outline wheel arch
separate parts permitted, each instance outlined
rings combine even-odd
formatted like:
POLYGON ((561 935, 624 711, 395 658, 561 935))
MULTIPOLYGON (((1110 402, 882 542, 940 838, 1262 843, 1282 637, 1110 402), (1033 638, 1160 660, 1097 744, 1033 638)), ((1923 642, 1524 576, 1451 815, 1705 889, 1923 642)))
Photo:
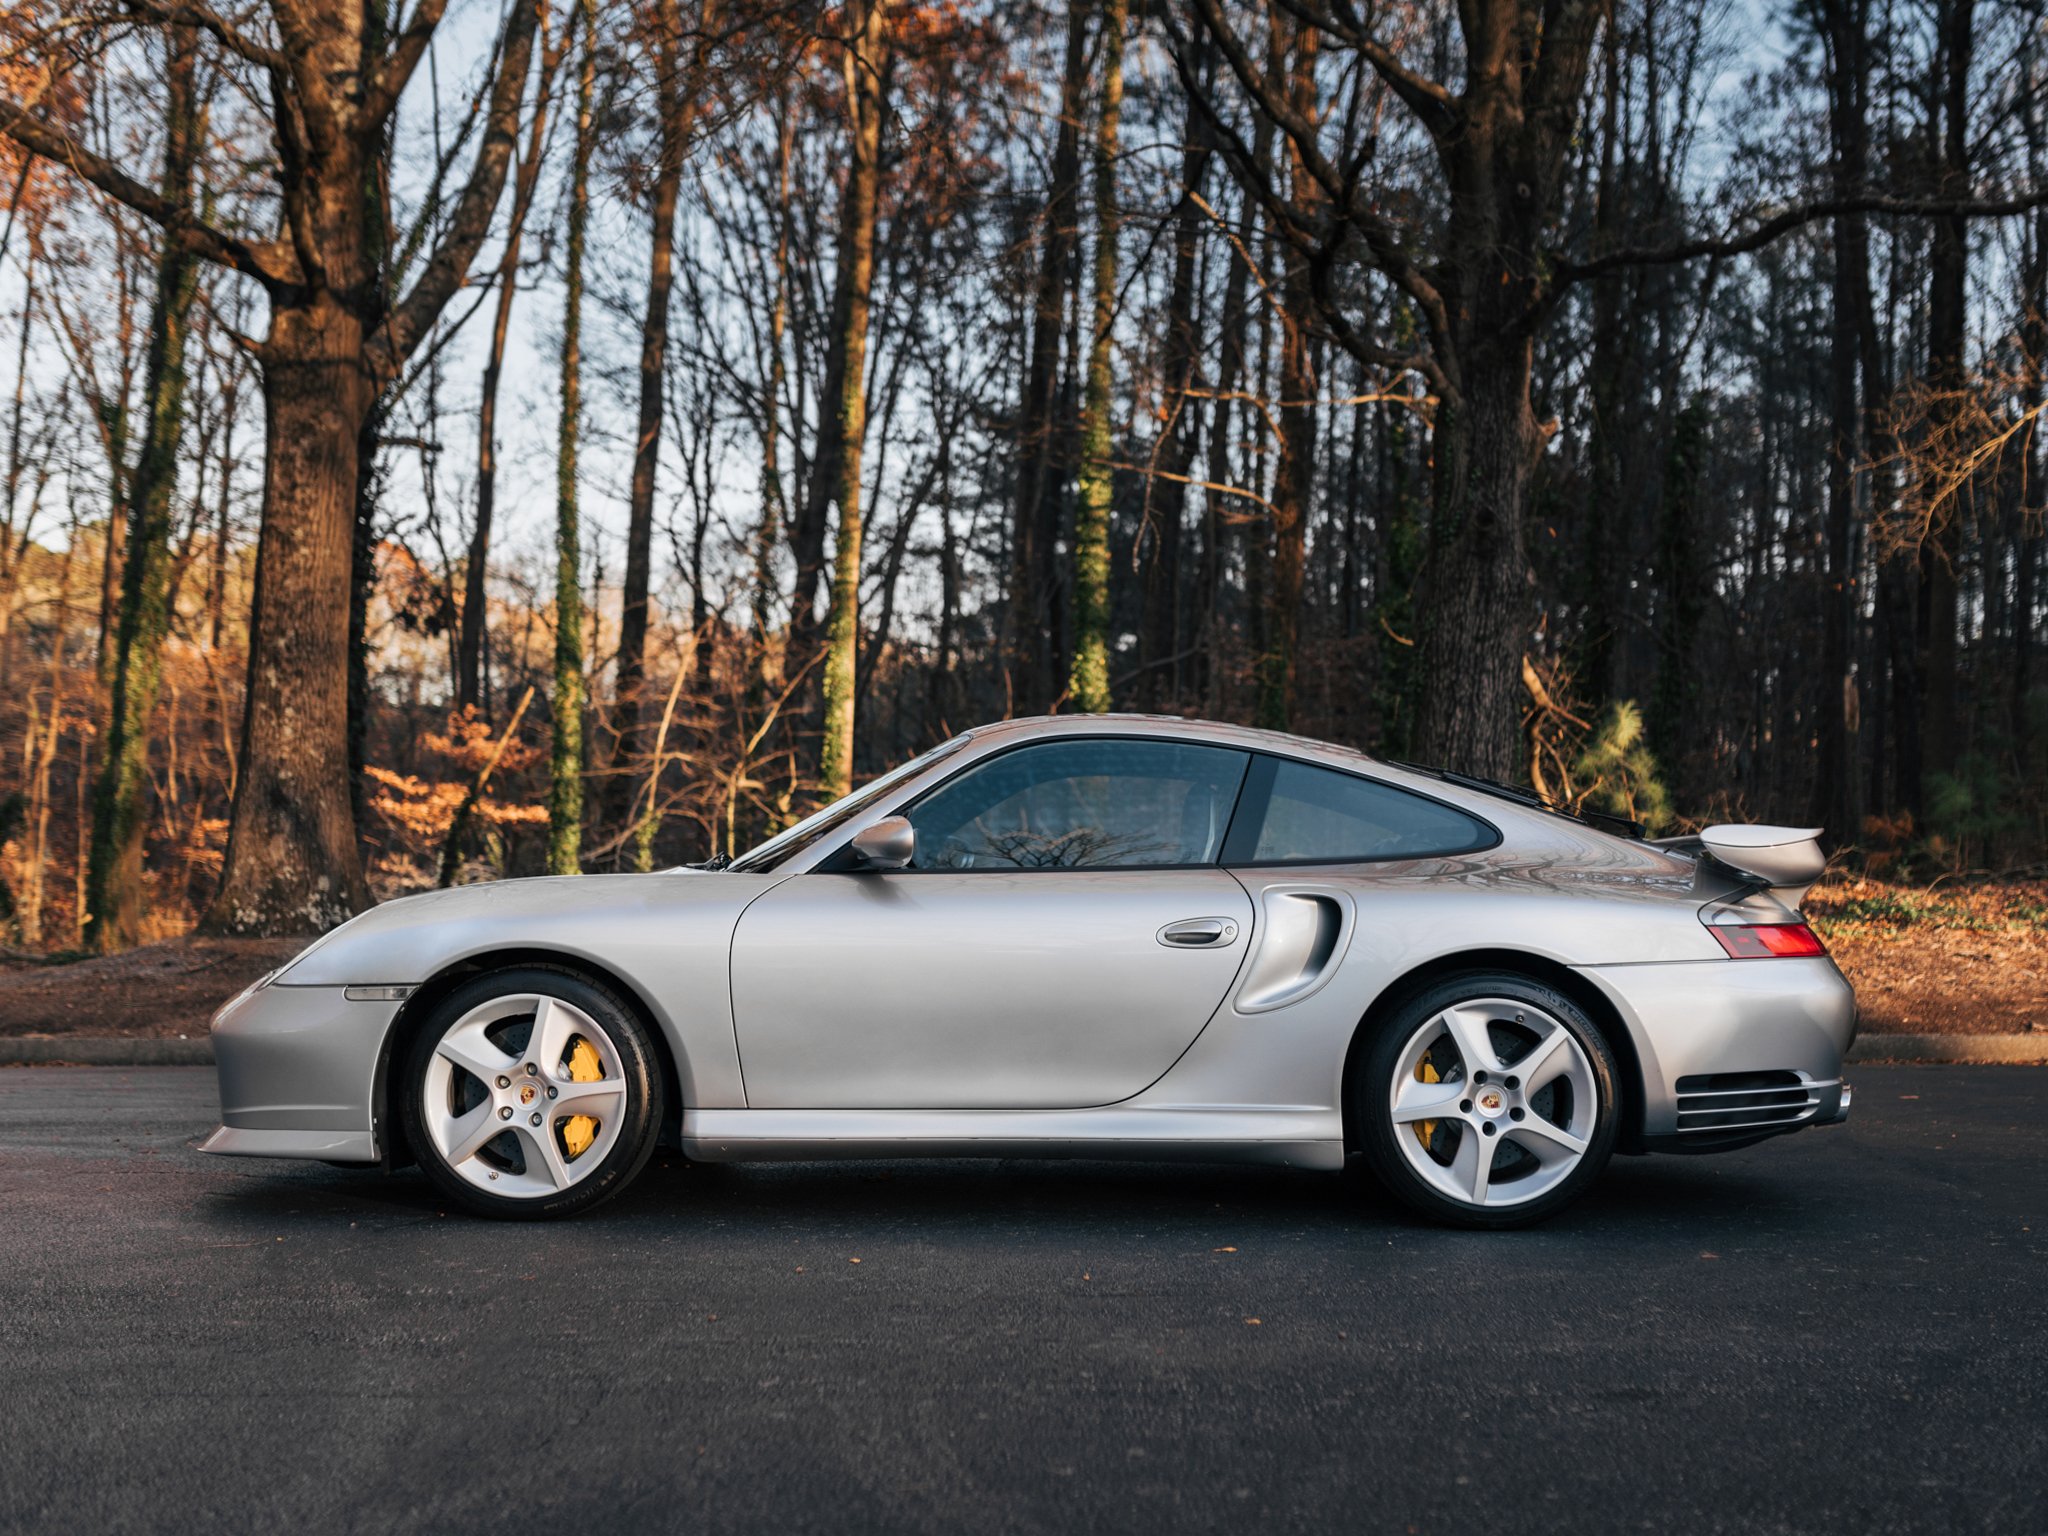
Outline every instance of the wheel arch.
POLYGON ((408 997, 386 1031, 377 1062, 373 1086, 373 1112, 381 1164, 390 1171, 415 1161, 392 1096, 391 1071, 440 1003, 458 987, 479 976, 528 965, 563 971, 611 992, 640 1018, 654 1044, 664 1084, 663 1144, 678 1144, 683 1104, 681 1066, 675 1046, 643 990, 623 974, 582 954, 529 945, 496 949, 464 957, 435 972, 408 997))
POLYGON ((1643 1151, 1643 1119, 1646 1093, 1641 1061, 1633 1035, 1611 999, 1572 968, 1546 956, 1509 948, 1487 948, 1453 952, 1424 962, 1389 983, 1373 1000, 1350 1039, 1343 1068, 1341 1099, 1346 1153, 1356 1153, 1359 1144, 1353 1109, 1355 1076, 1367 1044, 1395 1010, 1415 993, 1447 977, 1474 971, 1507 971, 1554 989, 1576 1003, 1601 1032, 1617 1060, 1619 1108, 1616 1150, 1629 1154, 1643 1151))

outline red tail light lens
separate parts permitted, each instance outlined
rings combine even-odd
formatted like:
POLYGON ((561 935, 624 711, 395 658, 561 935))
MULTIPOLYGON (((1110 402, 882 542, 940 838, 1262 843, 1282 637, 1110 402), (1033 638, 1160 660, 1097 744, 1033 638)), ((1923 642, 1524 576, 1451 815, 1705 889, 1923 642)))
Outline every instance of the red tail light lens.
POLYGON ((1825 947, 1818 935, 1804 922, 1746 925, 1708 924, 1709 930, 1731 958, 1813 957, 1826 954, 1825 947))

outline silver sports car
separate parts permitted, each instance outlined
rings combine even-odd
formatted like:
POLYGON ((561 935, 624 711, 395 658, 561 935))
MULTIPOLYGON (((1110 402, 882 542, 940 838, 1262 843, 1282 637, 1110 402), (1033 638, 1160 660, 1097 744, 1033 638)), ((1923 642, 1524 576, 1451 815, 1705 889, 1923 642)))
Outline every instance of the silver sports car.
POLYGON ((1823 862, 1812 831, 1735 825, 1655 844, 1627 821, 1559 814, 1521 790, 1284 735, 1177 719, 1068 716, 991 724, 946 742, 725 865, 637 875, 508 881, 421 894, 366 911, 227 1004, 212 1023, 224 1120, 206 1151, 420 1168, 450 1198, 483 1216, 555 1217, 585 1210, 625 1188, 663 1140, 704 1161, 970 1155, 1230 1159, 1337 1170, 1355 1157, 1422 1213, 1463 1226, 1506 1227, 1545 1218, 1585 1189, 1613 1153, 1722 1151, 1848 1115, 1841 1063, 1856 1026, 1852 992, 1797 909, 1823 862))

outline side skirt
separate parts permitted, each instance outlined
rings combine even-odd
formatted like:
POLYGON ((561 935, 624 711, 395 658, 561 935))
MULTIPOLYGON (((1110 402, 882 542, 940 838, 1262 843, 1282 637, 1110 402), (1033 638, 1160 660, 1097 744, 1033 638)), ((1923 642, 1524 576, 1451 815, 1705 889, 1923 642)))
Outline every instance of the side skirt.
POLYGON ((692 1110, 685 1115, 682 1144, 687 1157, 712 1162, 938 1157, 1054 1158, 1220 1161, 1338 1170, 1344 1163, 1341 1117, 1335 1109, 1244 1107, 1205 1109, 1143 1109, 1126 1106, 1083 1110, 692 1110))
POLYGON ((196 1149, 204 1154, 311 1159, 342 1163, 375 1163, 379 1156, 370 1131, 251 1129, 220 1126, 196 1149))

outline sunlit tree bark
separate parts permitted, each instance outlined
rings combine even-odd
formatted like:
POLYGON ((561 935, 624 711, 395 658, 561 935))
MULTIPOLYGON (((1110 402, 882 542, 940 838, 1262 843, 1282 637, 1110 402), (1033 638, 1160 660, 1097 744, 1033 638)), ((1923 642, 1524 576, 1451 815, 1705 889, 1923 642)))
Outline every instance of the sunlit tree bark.
MULTIPOLYGON (((150 729, 160 684, 161 652, 171 621, 172 503, 184 417, 186 343, 200 260, 171 241, 161 247, 148 343, 141 450, 128 484, 126 546, 109 669, 109 701, 97 775, 87 887, 88 941, 97 952, 108 953, 140 943, 143 911, 143 846, 146 823, 150 729)), ((168 29, 164 162, 160 185, 166 200, 188 206, 205 127, 196 78, 197 38, 189 27, 168 29)))
POLYGON ((593 146, 593 111, 596 69, 595 0, 579 0, 583 37, 577 84, 576 117, 564 259, 564 311, 560 363, 560 404, 557 451, 555 629, 547 868, 551 875, 579 873, 583 807, 585 685, 578 462, 582 412, 581 316, 589 209, 589 175, 593 146))
POLYGON ((824 793, 836 797, 851 788, 856 703, 855 694, 862 539, 861 468, 866 425, 865 369, 880 179, 880 142, 884 115, 890 0, 855 0, 848 8, 844 60, 849 152, 840 233, 840 270, 844 299, 837 318, 840 324, 838 389, 828 400, 827 433, 833 443, 833 494, 839 513, 822 679, 823 724, 818 773, 824 793))
POLYGON ((1118 221, 1115 180, 1123 86, 1123 50, 1127 8, 1124 0, 1102 0, 1100 51, 1102 76, 1094 150, 1095 225, 1092 270, 1090 344, 1082 426, 1074 542, 1074 649, 1068 691, 1076 709, 1099 714, 1112 708, 1108 653, 1110 553, 1109 530, 1114 484, 1112 441, 1112 335, 1117 303, 1118 221))

